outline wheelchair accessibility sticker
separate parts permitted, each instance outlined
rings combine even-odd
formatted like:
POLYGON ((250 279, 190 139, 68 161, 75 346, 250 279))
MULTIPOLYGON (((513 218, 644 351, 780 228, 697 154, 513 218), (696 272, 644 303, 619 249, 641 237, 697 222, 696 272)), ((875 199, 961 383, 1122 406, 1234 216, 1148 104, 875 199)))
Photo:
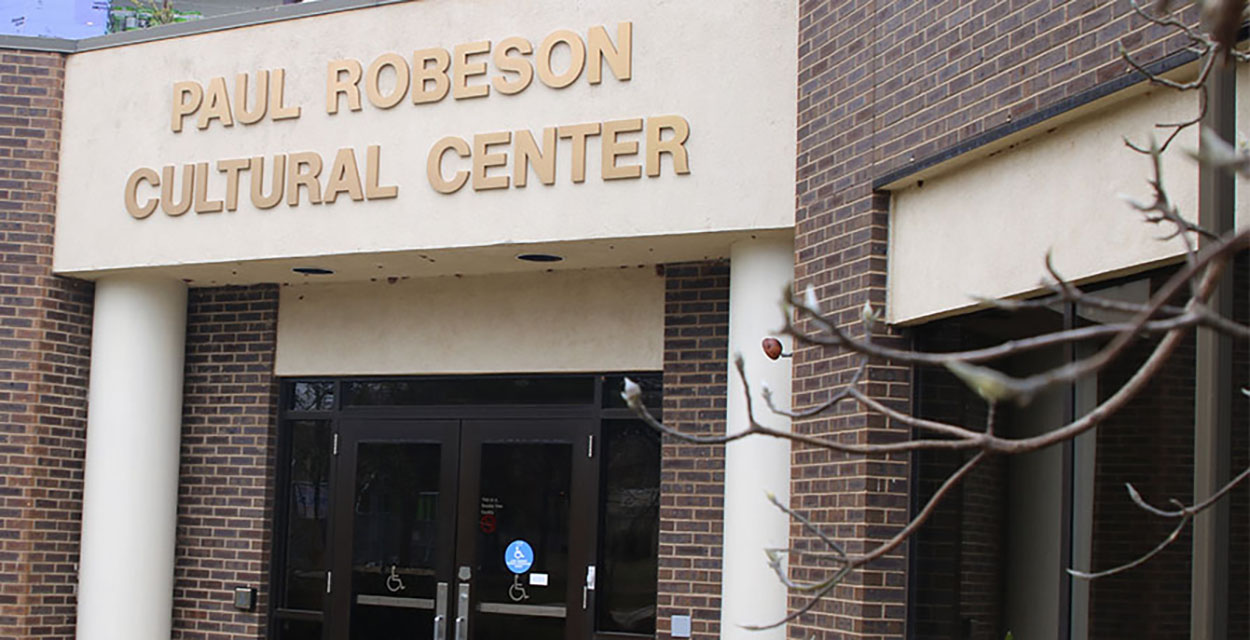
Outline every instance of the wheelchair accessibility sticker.
POLYGON ((509 544, 505 551, 504 558, 505 564, 512 573, 517 574, 524 574, 533 566, 534 560, 534 553, 531 546, 526 542, 522 540, 516 540, 509 544))

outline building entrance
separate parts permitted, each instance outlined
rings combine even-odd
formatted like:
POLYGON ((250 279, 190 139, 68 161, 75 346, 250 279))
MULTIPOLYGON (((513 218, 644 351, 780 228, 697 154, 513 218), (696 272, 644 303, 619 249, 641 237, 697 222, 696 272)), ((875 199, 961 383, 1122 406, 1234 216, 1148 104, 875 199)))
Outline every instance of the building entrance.
POLYGON ((594 424, 585 419, 501 420, 367 420, 346 422, 340 442, 339 477, 346 478, 333 497, 335 558, 331 579, 347 581, 331 591, 332 638, 379 640, 402 636, 437 640, 586 638, 587 610, 595 572, 587 528, 594 518, 593 471, 588 453, 594 424))
MULTIPOLYGON (((572 640, 654 634, 659 475, 659 438, 621 406, 619 391, 624 375, 582 376, 295 380, 284 385, 279 481, 283 495, 276 532, 272 639, 279 640, 572 640)), ((630 374, 651 390, 658 405, 659 375, 630 374)))

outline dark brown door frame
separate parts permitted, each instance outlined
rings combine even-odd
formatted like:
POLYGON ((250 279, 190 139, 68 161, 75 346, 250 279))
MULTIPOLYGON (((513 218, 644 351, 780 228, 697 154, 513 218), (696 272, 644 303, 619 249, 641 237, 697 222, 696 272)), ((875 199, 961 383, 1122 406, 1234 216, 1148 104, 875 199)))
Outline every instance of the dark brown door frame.
MULTIPOLYGON (((481 445, 492 442, 557 442, 571 444, 571 481, 569 539, 569 575, 565 598, 566 606, 565 640, 580 640, 590 637, 593 608, 592 593, 583 593, 586 567, 594 565, 598 495, 597 466, 589 454, 598 430, 598 421, 590 419, 534 419, 465 420, 461 429, 460 498, 457 533, 456 566, 471 566, 475 564, 478 505, 480 498, 481 445)), ((470 611, 476 611, 479 599, 478 590, 471 591, 470 611)), ((459 587, 458 581, 452 588, 453 595, 459 587)), ((473 638, 471 628, 465 638, 473 638)))
MULTIPOLYGON (((451 549, 455 541, 455 512, 457 507, 460 423, 454 420, 371 420, 349 419, 342 422, 336 436, 338 453, 336 463, 337 481, 332 494, 330 530, 328 534, 331 574, 330 580, 338 583, 326 585, 329 591, 324 638, 349 638, 350 625, 353 530, 358 444, 365 442, 436 443, 442 446, 440 461, 440 492, 450 497, 438 503, 438 549, 451 549)), ((453 579, 454 557, 448 552, 436 564, 436 581, 450 583, 453 579)))
MULTIPOLYGON (((329 640, 347 640, 350 630, 353 524, 358 447, 361 442, 441 443, 440 492, 450 498, 438 501, 439 549, 456 549, 438 560, 436 580, 449 585, 446 639, 453 640, 457 588, 457 566, 474 564, 480 478, 481 444, 489 442, 558 442, 571 444, 571 483, 569 535, 569 571, 567 591, 566 640, 580 640, 591 636, 594 606, 593 591, 583 593, 586 566, 594 565, 597 535, 598 466, 590 454, 598 439, 599 421, 594 418, 513 417, 492 419, 400 419, 385 417, 350 417, 342 421, 336 434, 338 448, 328 536, 332 586, 328 598, 323 637, 329 640)), ((477 604, 476 593, 472 592, 470 623, 477 604)))

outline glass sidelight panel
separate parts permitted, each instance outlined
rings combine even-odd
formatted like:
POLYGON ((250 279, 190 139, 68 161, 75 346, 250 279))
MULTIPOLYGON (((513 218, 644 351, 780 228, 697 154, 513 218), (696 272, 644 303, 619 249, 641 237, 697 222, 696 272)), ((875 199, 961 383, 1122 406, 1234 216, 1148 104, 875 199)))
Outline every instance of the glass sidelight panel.
POLYGON ((476 539, 475 584, 478 614, 472 637, 483 640, 502 638, 513 640, 559 639, 565 636, 570 578, 570 533, 572 444, 562 443, 493 442, 481 444, 480 490, 476 539))
POLYGON ((287 497, 287 534, 284 547, 285 563, 285 588, 278 598, 278 608, 321 612, 325 592, 326 572, 326 541, 330 496, 331 430, 329 420, 303 420, 290 422, 289 493, 287 497))
POLYGON ((439 548, 439 512, 442 445, 435 443, 394 442, 360 442, 357 449, 351 558, 350 640, 391 640, 395 638, 432 638, 437 586, 436 572, 440 555, 452 550, 439 548))
POLYGON ((653 636, 655 632, 659 533, 658 527, 660 503, 660 438, 657 432, 639 420, 605 420, 602 424, 602 472, 600 506, 599 569, 599 595, 596 618, 596 630, 653 636))

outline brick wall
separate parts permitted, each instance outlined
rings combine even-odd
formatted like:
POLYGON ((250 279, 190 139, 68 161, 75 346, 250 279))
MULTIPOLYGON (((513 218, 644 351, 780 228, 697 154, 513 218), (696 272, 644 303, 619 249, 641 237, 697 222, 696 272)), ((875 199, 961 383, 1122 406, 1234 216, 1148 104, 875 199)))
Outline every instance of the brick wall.
POLYGON ((0 637, 23 639, 68 639, 74 636, 75 609, 74 588, 81 517, 82 479, 93 289, 89 283, 52 276, 52 247, 65 59, 59 54, 0 50, 0 637))
MULTIPOLYGON (((719 639, 723 508, 724 447, 684 443, 666 437, 662 445, 661 474, 660 547, 657 603, 658 609, 657 638, 668 639, 671 615, 692 615, 693 638, 708 640, 719 639)), ((729 265, 717 262, 664 265, 666 287, 663 389, 664 418, 668 424, 690 434, 724 433, 725 425, 727 370, 729 265)))
MULTIPOLYGON (((877 150, 879 168, 887 171, 936 154, 966 140, 1127 75, 1117 49, 1121 43, 1142 62, 1154 61, 1180 48, 1183 40, 1131 13, 1127 2, 1117 0, 949 1, 941 2, 890 2, 878 11, 873 30, 878 54, 874 62, 880 94, 876 108, 876 129, 882 141, 877 150)), ((1184 15, 1192 24, 1196 11, 1192 7, 1184 15)))
MULTIPOLYGON (((1099 88, 1125 78, 1128 68, 1115 57, 1121 41, 1144 60, 1161 59, 1183 43, 1129 13, 1129 5, 1121 0, 995 0, 912 2, 877 0, 799 0, 798 147, 796 186, 796 277, 800 289, 813 284, 822 303, 850 325, 864 301, 884 306, 889 197, 872 191, 877 179, 923 164, 945 152, 1075 105, 1099 88)), ((891 536, 906 518, 908 465, 904 459, 863 460, 795 447, 792 492, 794 506, 819 522, 831 524, 855 551, 891 536)), ((902 554, 887 558, 834 592, 828 601, 790 627, 792 638, 900 637, 904 634, 905 560, 902 554)), ((795 356, 794 403, 799 408, 820 402, 829 388, 847 375, 852 359, 834 350, 799 349, 795 356)), ((902 434, 879 417, 866 415, 845 404, 839 413, 795 423, 796 431, 862 443, 899 438, 902 434)), ((869 390, 906 408, 910 396, 907 370, 883 365, 869 370, 869 390)), ((795 579, 823 575, 818 568, 798 562, 792 567, 795 579)), ((814 541, 795 535, 796 545, 810 545, 814 541)))
POLYGON ((189 298, 174 597, 174 640, 234 640, 265 637, 266 629, 276 445, 277 381, 273 374, 278 304, 276 285, 191 289, 189 298), (259 605, 254 612, 236 611, 231 604, 234 586, 253 586, 259 589, 259 605))
MULTIPOLYGON (((796 444, 792 450, 791 507, 842 540, 849 553, 863 553, 891 537, 908 519, 908 457, 904 455, 861 457, 796 444)), ((886 198, 865 193, 868 197, 827 209, 822 205, 799 209, 800 223, 796 275, 800 289, 815 284, 822 304, 846 326, 856 322, 865 301, 881 309, 885 298, 886 198)), ((906 592, 906 558, 903 547, 846 578, 825 601, 790 625, 790 638, 901 637, 904 632, 906 592)), ((882 443, 906 438, 908 430, 889 423, 881 416, 860 411, 853 403, 845 403, 815 419, 795 421, 793 428, 798 433, 857 443, 882 443)), ((797 409, 823 402, 833 388, 849 379, 853 356, 835 349, 798 349, 795 355, 793 403, 797 409)), ((886 363, 870 366, 863 380, 869 393, 900 409, 908 409, 910 392, 910 369, 886 363)), ((828 577, 828 569, 803 556, 791 558, 792 579, 811 582, 828 577)), ((820 542, 793 525, 790 542, 799 549, 821 549, 820 542)), ((874 337, 880 343, 902 348, 906 343, 896 335, 884 334, 874 337)), ((806 601, 802 596, 792 596, 790 606, 797 608, 806 601)))

